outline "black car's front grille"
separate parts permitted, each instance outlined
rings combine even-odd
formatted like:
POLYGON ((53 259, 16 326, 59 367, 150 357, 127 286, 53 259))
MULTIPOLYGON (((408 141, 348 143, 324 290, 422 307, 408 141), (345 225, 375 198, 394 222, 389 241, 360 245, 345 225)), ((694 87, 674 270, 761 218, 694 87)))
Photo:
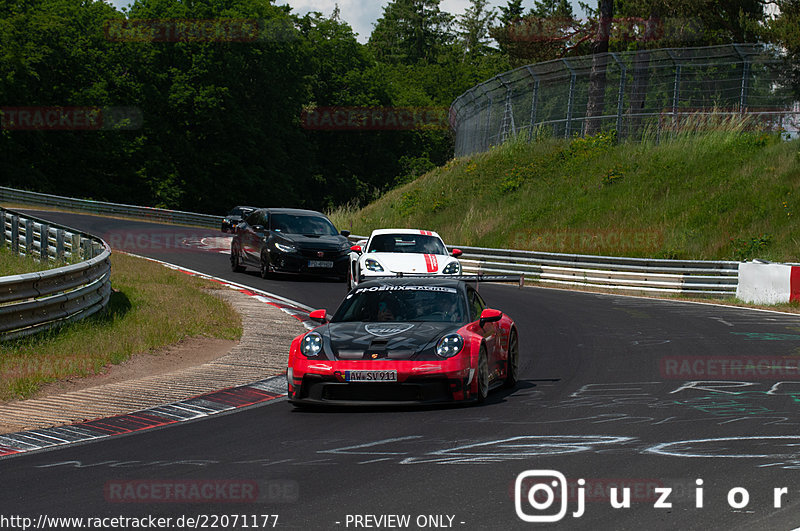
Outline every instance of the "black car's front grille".
POLYGON ((326 251, 304 250, 300 250, 300 254, 305 257, 314 260, 333 260, 339 256, 339 253, 334 251, 326 251))

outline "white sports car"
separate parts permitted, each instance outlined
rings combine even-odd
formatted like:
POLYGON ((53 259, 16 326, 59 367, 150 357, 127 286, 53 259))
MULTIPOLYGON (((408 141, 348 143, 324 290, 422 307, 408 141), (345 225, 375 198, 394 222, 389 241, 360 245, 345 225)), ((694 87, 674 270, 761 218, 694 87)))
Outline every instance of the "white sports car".
POLYGON ((375 277, 380 277, 399 273, 419 275, 459 275, 463 272, 457 257, 463 253, 458 249, 453 249, 452 253, 448 253, 447 248, 438 234, 430 231, 411 229, 380 229, 373 231, 368 240, 361 240, 351 248, 348 285, 351 290, 360 282, 375 277))

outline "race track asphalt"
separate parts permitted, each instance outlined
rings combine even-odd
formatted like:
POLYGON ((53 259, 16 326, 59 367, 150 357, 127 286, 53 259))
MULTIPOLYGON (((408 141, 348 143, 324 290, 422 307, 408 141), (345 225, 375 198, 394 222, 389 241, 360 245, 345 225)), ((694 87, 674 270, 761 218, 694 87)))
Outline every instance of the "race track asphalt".
MULTIPOLYGON (((282 400, 224 415, 150 431, 0 460, 0 524, 3 516, 146 517, 228 516, 217 529, 260 529, 264 515, 278 515, 277 529, 342 529, 389 528, 398 521, 365 519, 408 514, 410 527, 477 529, 788 529, 800 526, 800 383, 797 372, 780 368, 800 355, 800 317, 726 307, 539 288, 484 285, 479 288, 489 304, 514 317, 520 330, 522 380, 515 390, 494 393, 483 407, 459 407, 301 411, 282 400), (539 510, 529 504, 527 494, 533 485, 550 482, 545 470, 557 470, 567 478, 568 495, 539 510), (160 489, 215 485, 214 502, 194 503, 159 502, 152 499, 160 489), (540 519, 566 505, 567 513, 559 523, 525 523, 515 511, 515 480, 523 471, 533 471, 522 484, 522 508, 528 516, 540 519), (611 487, 630 488, 630 508, 612 508, 608 495, 611 487), (231 499, 236 486, 259 486, 260 499, 241 501, 231 499), (671 488, 666 508, 657 507, 657 489, 671 488), (736 363, 756 366, 723 376, 722 369, 736 363), (581 490, 585 498, 585 514, 574 518, 581 490), (779 509, 774 506, 774 489, 786 487, 779 509), (698 479, 702 481, 702 507, 697 507, 698 479), (743 490, 747 489, 749 504, 739 508, 743 490)), ((131 251, 285 296, 312 307, 333 310, 346 291, 343 283, 300 278, 263 280, 254 273, 230 273, 226 255, 212 250, 167 248, 148 244, 149 237, 163 242, 165 234, 179 234, 179 239, 221 235, 210 231, 73 214, 41 212, 37 215, 105 237, 131 251)))

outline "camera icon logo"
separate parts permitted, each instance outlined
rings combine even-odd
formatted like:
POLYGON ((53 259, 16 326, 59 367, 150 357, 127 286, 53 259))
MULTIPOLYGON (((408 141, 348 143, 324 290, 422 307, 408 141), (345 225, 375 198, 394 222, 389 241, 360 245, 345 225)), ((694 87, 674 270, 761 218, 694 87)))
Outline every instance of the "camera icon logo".
POLYGON ((514 497, 516 513, 519 518, 526 522, 538 522, 542 523, 557 522, 563 519, 567 512, 568 498, 566 477, 560 472, 553 470, 527 470, 518 475, 515 482, 514 497), (557 512, 549 510, 557 503, 557 497, 559 505, 557 512), (530 511, 531 507, 535 511, 530 511))

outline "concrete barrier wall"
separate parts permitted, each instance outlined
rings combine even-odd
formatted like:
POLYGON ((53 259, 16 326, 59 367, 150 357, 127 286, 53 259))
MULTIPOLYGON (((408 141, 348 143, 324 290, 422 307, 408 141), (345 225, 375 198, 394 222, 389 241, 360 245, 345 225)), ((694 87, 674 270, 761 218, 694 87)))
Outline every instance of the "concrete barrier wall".
POLYGON ((737 298, 749 303, 768 304, 786 303, 792 301, 800 301, 800 267, 781 264, 751 262, 739 264, 739 280, 737 288, 737 298))

